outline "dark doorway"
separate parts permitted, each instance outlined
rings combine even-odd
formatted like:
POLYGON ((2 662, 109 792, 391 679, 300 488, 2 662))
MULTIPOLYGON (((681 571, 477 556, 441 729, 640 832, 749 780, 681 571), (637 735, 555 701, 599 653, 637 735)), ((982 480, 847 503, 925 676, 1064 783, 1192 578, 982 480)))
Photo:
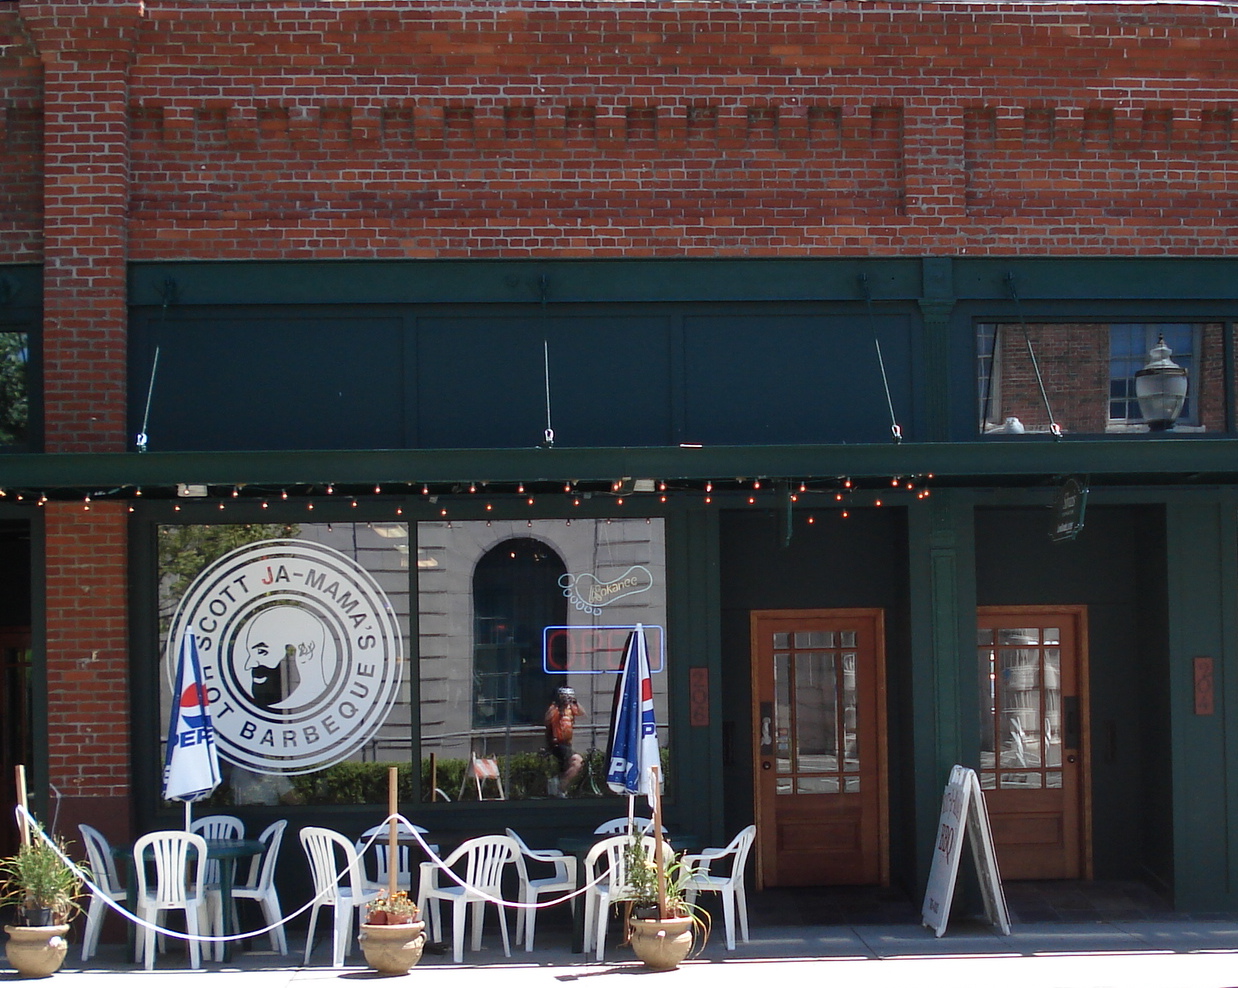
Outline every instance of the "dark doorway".
MULTIPOLYGON (((15 767, 20 764, 29 766, 32 758, 31 661, 31 561, 29 524, 22 522, 0 522, 0 805, 11 808, 16 802, 15 767)), ((12 814, 6 813, 4 823, 0 825, 0 855, 10 854, 16 848, 17 832, 12 814)))

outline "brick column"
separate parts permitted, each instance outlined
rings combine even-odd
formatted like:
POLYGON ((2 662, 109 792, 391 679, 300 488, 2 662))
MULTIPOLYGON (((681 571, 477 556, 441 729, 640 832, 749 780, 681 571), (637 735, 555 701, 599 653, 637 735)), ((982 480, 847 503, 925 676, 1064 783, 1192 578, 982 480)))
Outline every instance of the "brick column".
MULTIPOLYGON (((126 234, 128 195, 128 71, 133 41, 142 12, 138 0, 92 0, 88 3, 22 0, 18 11, 41 58, 44 72, 44 291, 43 354, 45 445, 46 452, 114 452, 126 449, 126 234)), ((62 792, 58 829, 75 838, 78 821, 92 822, 115 840, 132 832, 129 698, 127 506, 120 503, 49 502, 45 509, 47 745, 50 781, 62 792)))
POLYGON ((48 774, 63 796, 58 829, 75 837, 77 822, 90 822, 115 840, 131 830, 131 791, 127 552, 128 506, 117 502, 65 502, 49 501, 44 509, 46 556, 48 774))
POLYGON ((89 4, 23 0, 20 13, 44 65, 44 380, 45 448, 47 452, 116 452, 126 448, 126 237, 128 194, 128 70, 133 39, 141 14, 141 4, 132 0, 93 0, 89 4))

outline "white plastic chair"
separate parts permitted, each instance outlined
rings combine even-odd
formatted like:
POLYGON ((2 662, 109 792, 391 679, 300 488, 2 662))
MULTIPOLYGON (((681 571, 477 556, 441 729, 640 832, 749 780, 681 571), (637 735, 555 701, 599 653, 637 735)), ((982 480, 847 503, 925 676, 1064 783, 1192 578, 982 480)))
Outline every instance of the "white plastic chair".
MULTIPOLYGON (((434 862, 421 862, 418 905, 423 915, 427 914, 431 941, 442 938, 441 901, 451 901, 453 906, 453 959, 455 963, 462 963, 466 906, 472 905, 472 950, 480 950, 485 906, 489 895, 499 900, 504 867, 520 858, 520 848, 512 838, 500 834, 474 838, 463 843, 440 866, 434 862), (464 885, 439 885, 438 880, 444 869, 449 869, 463 881, 464 885)), ((496 903, 505 956, 511 957, 505 909, 496 903)))
MULTIPOLYGON (((371 837, 376 837, 370 849, 376 863, 375 883, 379 885, 386 885, 388 881, 388 824, 384 823, 367 829, 354 845, 358 855, 364 857, 366 844, 371 837)), ((397 849, 397 885, 411 890, 412 874, 412 858, 415 841, 416 850, 421 848, 420 842, 416 842, 408 828, 402 821, 397 821, 397 828, 400 839, 397 849)), ((412 825, 414 831, 423 835, 428 833, 427 829, 418 825, 412 825)), ((429 842, 428 846, 434 854, 439 854, 439 844, 429 842)))
POLYGON ((749 929, 744 878, 746 861, 756 836, 756 825, 750 825, 740 831, 725 848, 705 848, 700 854, 686 855, 682 858, 684 866, 694 872, 685 885, 685 902, 693 904, 699 892, 716 892, 720 894, 723 908, 728 950, 735 950, 735 918, 738 911, 742 939, 746 944, 749 940, 749 929), (726 873, 712 874, 712 866, 728 858, 733 858, 726 873))
MULTIPOLYGON (((233 930, 240 929, 236 918, 235 903, 238 898, 256 901, 259 905, 266 925, 280 924, 269 931, 272 949, 284 956, 289 953, 278 894, 274 883, 275 869, 288 820, 278 820, 265 829, 259 839, 265 846, 262 853, 252 856, 248 874, 243 883, 234 886, 232 890, 233 930)), ((219 912, 212 901, 212 928, 222 930, 222 923, 217 928, 213 917, 222 917, 223 902, 218 902, 219 912)), ((222 960, 222 941, 216 945, 216 960, 222 960)), ((218 901, 218 889, 213 893, 218 901)))
MULTIPOLYGON (((244 838, 245 825, 238 817, 227 815, 211 815, 192 821, 190 828, 191 832, 198 834, 208 840, 238 840, 244 838)), ((217 860, 211 860, 208 864, 206 878, 208 885, 218 886, 220 879, 220 871, 221 863, 217 860)), ((233 869, 233 877, 235 878, 235 861, 227 863, 233 869)))
POLYGON ((303 963, 308 965, 319 910, 323 905, 332 907, 334 914, 332 967, 342 967, 351 946, 351 935, 354 913, 385 890, 365 882, 364 870, 352 842, 344 835, 326 828, 306 827, 300 831, 300 839, 309 860, 316 898, 311 910, 303 963))
MULTIPOLYGON (((209 927, 209 920, 206 914, 206 887, 207 845, 201 835, 180 831, 158 831, 144 835, 135 843, 133 853, 137 879, 136 914, 148 923, 159 924, 162 915, 170 910, 182 910, 185 914, 185 924, 192 970, 201 970, 201 955, 199 939, 200 920, 209 927), (149 848, 155 874, 154 888, 150 888, 146 856, 149 848)), ((153 970, 156 947, 154 929, 145 925, 141 931, 140 955, 147 971, 153 970)))
MULTIPOLYGON (((594 829, 594 834, 598 836, 606 836, 627 835, 629 831, 629 821, 638 833, 652 833, 653 822, 650 818, 640 817, 633 817, 630 822, 627 816, 610 819, 594 829)), ((668 832, 664 825, 662 830, 663 836, 668 832)))
MULTIPOLYGON (((597 962, 603 960, 610 905, 633 898, 633 892, 627 883, 628 861, 625 852, 632 842, 627 833, 604 838, 593 846, 586 856, 584 878, 589 887, 585 893, 584 952, 595 946, 597 962)), ((646 834, 640 839, 648 858, 652 860, 656 852, 656 839, 646 834)), ((663 841, 663 859, 669 859, 674 853, 670 845, 663 841)))
POLYGON ((82 962, 86 961, 96 952, 103 920, 108 910, 107 899, 123 904, 127 894, 125 885, 119 881, 111 845, 100 831, 88 825, 79 824, 94 883, 104 895, 92 892, 86 919, 82 947, 82 962))
MULTIPOLYGON (((507 827, 506 833, 518 846, 520 853, 516 860, 519 879, 519 898, 522 903, 536 904, 543 895, 576 891, 578 871, 576 857, 556 849, 531 850, 515 831, 507 827), (527 864, 525 859, 551 865, 555 868, 553 875, 534 878, 529 877, 527 864)), ((520 910, 517 916, 516 943, 524 942, 526 951, 532 952, 537 911, 535 907, 520 910)), ((570 903, 574 915, 576 899, 572 898, 570 903)))

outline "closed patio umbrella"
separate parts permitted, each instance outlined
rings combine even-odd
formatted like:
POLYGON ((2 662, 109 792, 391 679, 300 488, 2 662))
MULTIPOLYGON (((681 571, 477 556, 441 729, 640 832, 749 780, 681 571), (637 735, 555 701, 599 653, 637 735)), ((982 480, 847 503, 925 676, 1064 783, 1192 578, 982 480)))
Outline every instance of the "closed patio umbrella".
POLYGON ((660 792, 660 755, 654 706, 652 681, 643 626, 638 623, 627 640, 612 716, 610 754, 605 782, 613 792, 629 795, 629 818, 633 817, 635 796, 644 795, 655 812, 660 792))
POLYGON ((190 830, 192 802, 208 797, 220 783, 221 778, 214 734, 194 635, 190 632, 183 636, 180 643, 173 691, 164 770, 163 798, 167 800, 182 800, 185 804, 185 829, 190 830))

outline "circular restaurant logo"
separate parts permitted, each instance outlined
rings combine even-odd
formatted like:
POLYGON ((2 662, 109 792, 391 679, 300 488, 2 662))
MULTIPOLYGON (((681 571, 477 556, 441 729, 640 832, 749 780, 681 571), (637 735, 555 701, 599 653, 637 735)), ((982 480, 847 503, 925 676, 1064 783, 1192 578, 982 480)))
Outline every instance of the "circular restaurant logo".
POLYGON ((390 601, 372 576, 343 554, 322 544, 299 540, 271 540, 252 543, 226 554, 203 570, 185 593, 171 622, 167 652, 168 677, 174 676, 179 642, 187 632, 195 635, 219 754, 234 764, 261 773, 291 775, 308 773, 339 762, 373 737, 386 718, 399 688, 403 656, 401 636, 390 601))

